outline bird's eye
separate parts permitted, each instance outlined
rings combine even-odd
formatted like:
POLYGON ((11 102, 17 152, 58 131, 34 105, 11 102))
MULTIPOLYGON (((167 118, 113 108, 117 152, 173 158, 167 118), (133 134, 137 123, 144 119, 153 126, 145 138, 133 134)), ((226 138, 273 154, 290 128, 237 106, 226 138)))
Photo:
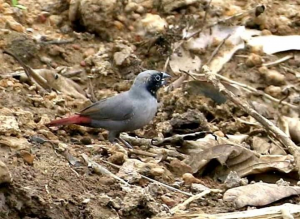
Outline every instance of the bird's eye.
POLYGON ((160 75, 156 75, 155 78, 156 81, 160 81, 161 79, 160 75))

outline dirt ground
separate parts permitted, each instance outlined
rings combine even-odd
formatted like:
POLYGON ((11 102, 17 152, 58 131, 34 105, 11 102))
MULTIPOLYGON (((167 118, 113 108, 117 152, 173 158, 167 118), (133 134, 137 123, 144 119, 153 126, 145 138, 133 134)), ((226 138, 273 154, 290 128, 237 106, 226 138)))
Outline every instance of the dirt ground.
MULTIPOLYGON (((238 173, 238 184, 229 188, 248 185, 260 181, 276 185, 280 179, 292 186, 296 186, 299 178, 292 154, 269 132, 239 107, 230 101, 218 103, 223 97, 208 84, 193 84, 193 70, 191 66, 198 62, 195 57, 200 57, 202 65, 207 63, 213 52, 222 41, 214 40, 204 49, 188 49, 188 44, 183 44, 181 53, 173 49, 177 42, 182 42, 182 32, 189 25, 202 32, 222 23, 226 28, 241 26, 248 29, 261 31, 263 36, 274 35, 282 36, 300 35, 300 1, 254 0, 242 1, 236 0, 224 1, 144 0, 47 0, 20 0, 15 8, 10 1, 0 0, 0 183, 0 218, 18 219, 51 218, 137 219, 142 218, 197 218, 189 216, 172 215, 172 209, 193 195, 200 193, 207 189, 220 189, 188 204, 185 212, 211 215, 286 204, 299 204, 298 192, 287 195, 265 204, 238 207, 224 200, 224 193, 229 189, 225 181, 233 167, 238 173), (124 137, 134 146, 133 150, 107 142, 107 131, 72 125, 49 129, 44 124, 58 117, 63 117, 79 111, 93 102, 129 89, 134 77, 144 69, 165 70, 172 75, 171 82, 173 89, 162 88, 158 94, 160 106, 155 119, 142 129, 129 133, 124 137), (48 91, 36 83, 29 80, 19 63, 7 54, 2 54, 4 50, 10 51, 45 78, 52 91, 48 91), (83 158, 83 154, 130 183, 130 187, 109 175, 99 174, 93 165, 88 165, 83 158), (228 161, 237 154, 248 157, 238 168, 228 161), (239 145, 222 163, 221 155, 227 153, 223 146, 229 144, 239 145), (203 156, 200 151, 219 146, 217 155, 212 152, 203 156), (171 58, 169 68, 163 69, 169 57, 178 52, 178 62, 171 58), (218 22, 242 12, 247 14, 239 18, 232 18, 226 22, 218 22), (176 70, 186 64, 183 69, 191 73, 190 77, 176 70), (162 142, 156 146, 150 145, 150 138, 162 142), (157 182, 164 183, 181 191, 172 190, 157 182), (270 156, 277 161, 266 165, 270 156), (180 140, 171 137, 179 135, 186 136, 180 140), (156 182, 141 178, 140 173, 156 182), (251 169, 244 172, 242 164, 251 169), (174 142, 162 141, 170 137, 174 142), (206 141, 208 137, 220 139, 206 141), (257 5, 265 5, 253 11, 257 5), (206 188, 199 189, 196 185, 201 185, 206 188), (115 167, 104 161, 120 166, 115 167), (195 162, 203 159, 203 164, 195 162)), ((250 103, 260 113, 291 136, 296 145, 300 142, 299 129, 299 69, 300 65, 299 46, 295 45, 295 49, 284 50, 273 54, 267 54, 252 47, 246 46, 234 53, 232 57, 221 66, 219 74, 233 81, 243 83, 258 92, 247 92, 239 87, 235 94, 250 103), (287 56, 291 56, 288 60, 265 67, 263 65, 287 56), (275 100, 265 98, 265 93, 275 100)), ((221 56, 226 54, 229 44, 225 42, 221 56)))

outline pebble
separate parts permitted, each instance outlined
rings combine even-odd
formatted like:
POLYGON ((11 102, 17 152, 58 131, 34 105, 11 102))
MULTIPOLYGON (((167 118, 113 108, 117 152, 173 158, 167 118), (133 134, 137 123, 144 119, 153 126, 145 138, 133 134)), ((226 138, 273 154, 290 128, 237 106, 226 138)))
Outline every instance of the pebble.
POLYGON ((261 56, 254 53, 251 53, 247 59, 245 63, 248 67, 261 66, 263 61, 261 56))
POLYGON ((260 66, 259 71, 265 78, 268 85, 273 85, 278 86, 286 84, 285 76, 277 71, 275 70, 268 69, 267 67, 261 67, 260 66))
POLYGON ((200 193, 206 190, 209 190, 209 188, 201 184, 196 183, 192 183, 191 185, 191 189, 196 192, 200 193))
POLYGON ((109 162, 119 165, 122 165, 125 161, 125 154, 121 152, 117 152, 115 153, 111 156, 108 158, 109 162))
POLYGON ((270 95, 277 98, 281 96, 282 91, 281 87, 272 85, 269 86, 265 88, 265 92, 270 95))
POLYGON ((52 26, 59 26, 63 21, 63 17, 58 15, 51 15, 49 18, 50 22, 52 26))
POLYGON ((84 53, 84 57, 88 57, 94 55, 96 52, 94 48, 88 48, 84 53))
POLYGON ((12 177, 10 172, 5 163, 0 160, 0 184, 4 183, 8 183, 12 181, 12 177))
POLYGON ((164 204, 165 204, 169 207, 172 207, 176 205, 176 201, 173 199, 165 195, 162 195, 161 198, 164 204))
POLYGON ((14 18, 10 16, 6 16, 5 18, 10 29, 14 30, 21 33, 25 32, 25 28, 19 23, 13 19, 14 18))
POLYGON ((131 12, 137 10, 139 5, 137 3, 133 2, 129 2, 125 7, 125 12, 131 12))

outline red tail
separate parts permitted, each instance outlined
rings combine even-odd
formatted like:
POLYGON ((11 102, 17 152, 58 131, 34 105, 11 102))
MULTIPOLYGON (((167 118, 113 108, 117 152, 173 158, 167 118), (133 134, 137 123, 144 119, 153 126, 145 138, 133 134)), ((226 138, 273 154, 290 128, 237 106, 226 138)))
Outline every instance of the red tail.
POLYGON ((73 115, 73 116, 66 118, 56 120, 49 122, 51 123, 46 124, 47 127, 56 126, 72 124, 89 124, 91 123, 91 119, 88 117, 83 116, 79 115, 73 115))

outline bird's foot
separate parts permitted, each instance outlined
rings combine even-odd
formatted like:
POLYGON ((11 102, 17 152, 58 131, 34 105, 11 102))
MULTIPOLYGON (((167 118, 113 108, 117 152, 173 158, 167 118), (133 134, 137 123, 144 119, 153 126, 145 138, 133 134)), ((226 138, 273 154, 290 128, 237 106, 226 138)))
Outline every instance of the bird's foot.
POLYGON ((128 148, 131 149, 133 148, 132 145, 131 145, 123 139, 119 137, 120 138, 117 138, 119 142, 120 142, 128 148))

